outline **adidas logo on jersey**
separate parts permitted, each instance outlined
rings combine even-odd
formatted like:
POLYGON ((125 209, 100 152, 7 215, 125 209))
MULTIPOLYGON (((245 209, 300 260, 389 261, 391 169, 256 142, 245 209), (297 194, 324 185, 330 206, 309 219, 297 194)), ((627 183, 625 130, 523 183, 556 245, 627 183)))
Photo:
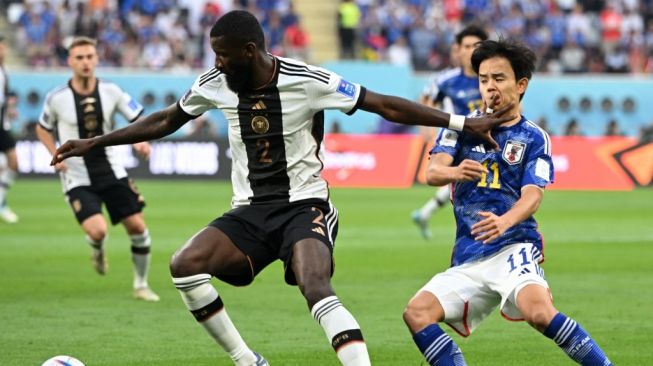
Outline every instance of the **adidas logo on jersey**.
POLYGON ((482 153, 486 153, 486 151, 483 144, 481 144, 472 148, 472 151, 482 153))
POLYGON ((320 227, 316 227, 312 229, 312 231, 322 235, 323 236, 325 236, 324 230, 320 227))
POLYGON ((252 109, 255 110, 262 110, 267 109, 267 107, 262 100, 260 100, 252 106, 252 109))

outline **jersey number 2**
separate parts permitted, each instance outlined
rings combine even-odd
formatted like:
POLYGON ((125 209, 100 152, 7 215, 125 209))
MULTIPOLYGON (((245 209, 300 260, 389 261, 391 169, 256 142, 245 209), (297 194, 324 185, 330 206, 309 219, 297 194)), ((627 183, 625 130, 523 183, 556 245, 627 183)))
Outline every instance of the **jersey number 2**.
POLYGON ((257 146, 261 152, 260 156, 259 157, 259 163, 268 163, 266 164, 272 163, 272 160, 269 155, 270 142, 266 139, 257 139, 257 146))

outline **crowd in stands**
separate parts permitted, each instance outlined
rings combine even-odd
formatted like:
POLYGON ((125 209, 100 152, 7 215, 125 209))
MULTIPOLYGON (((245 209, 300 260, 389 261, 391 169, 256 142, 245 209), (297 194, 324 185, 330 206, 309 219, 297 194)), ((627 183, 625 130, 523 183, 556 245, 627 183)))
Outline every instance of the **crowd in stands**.
POLYGON ((226 12, 235 9, 247 9, 256 15, 264 28, 269 50, 275 54, 301 58, 307 58, 308 37, 300 26, 299 18, 294 11, 290 0, 66 0, 24 0, 10 5, 6 16, 16 31, 15 48, 27 61, 28 65, 48 67, 66 65, 66 44, 74 35, 86 35, 97 39, 101 66, 130 67, 141 67, 155 70, 169 68, 184 70, 197 67, 204 68, 213 66, 214 57, 206 41, 209 32, 216 19, 226 12))
MULTIPOLYGON (((411 65, 418 70, 439 70, 451 66, 450 50, 455 33, 466 24, 475 23, 484 26, 495 39, 500 35, 519 38, 536 51, 539 61, 538 70, 556 73, 603 72, 626 73, 653 72, 653 0, 341 0, 338 17, 342 58, 360 58, 372 61, 383 60, 396 64, 411 65)), ((214 60, 205 38, 211 25, 224 12, 237 8, 250 10, 258 17, 265 31, 269 49, 273 53, 312 61, 309 57, 309 39, 290 0, 14 0, 9 7, 8 18, 16 30, 15 48, 27 59, 29 66, 56 66, 65 64, 65 45, 70 36, 82 34, 98 38, 102 65, 107 66, 184 69, 210 66, 214 60)))
MULTIPOLYGON (((520 39, 537 52, 539 71, 558 73, 603 72, 626 73, 653 72, 653 0, 342 0, 339 19, 342 39, 343 29, 354 30, 359 48, 356 53, 360 57, 371 60, 385 60, 398 64, 412 64, 417 70, 437 70, 451 66, 450 49, 455 34, 466 24, 475 23, 484 26, 494 39, 500 35, 520 39)), ((348 58, 352 53, 347 38, 341 41, 341 55, 348 58)))

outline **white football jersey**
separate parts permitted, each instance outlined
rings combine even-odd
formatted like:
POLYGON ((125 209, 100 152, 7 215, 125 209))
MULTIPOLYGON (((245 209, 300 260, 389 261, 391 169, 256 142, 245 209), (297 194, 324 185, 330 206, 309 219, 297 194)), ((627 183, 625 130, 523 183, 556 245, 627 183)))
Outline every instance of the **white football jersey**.
POLYGON ((365 91, 360 85, 348 82, 338 75, 327 70, 287 58, 274 57, 276 70, 273 79, 266 85, 258 89, 237 94, 228 88, 225 75, 214 68, 199 76, 192 87, 178 102, 181 109, 190 116, 198 116, 208 110, 217 108, 223 112, 229 124, 228 132, 232 156, 232 183, 234 194, 232 207, 266 202, 291 202, 312 198, 327 200, 329 195, 327 182, 321 177, 324 157, 321 147, 324 135, 324 109, 337 109, 349 114, 353 114, 364 97, 365 91))
POLYGON ((6 117, 6 109, 7 111, 6 105, 8 88, 8 84, 7 75, 4 67, 0 65, 0 129, 3 129, 9 131, 11 126, 10 126, 7 118, 6 117))
MULTIPOLYGON (((39 124, 44 128, 54 133, 57 141, 62 142, 72 139, 89 138, 107 133, 115 128, 115 114, 120 113, 130 122, 138 118, 143 111, 143 107, 135 100, 115 84, 98 79, 95 90, 90 95, 80 95, 73 90, 69 82, 52 90, 46 97, 43 109, 39 119, 39 124)), ((116 148, 111 146, 92 150, 83 157, 72 157, 66 160, 67 171, 60 173, 62 181, 64 192, 79 186, 96 186, 111 183, 128 175, 119 160, 116 148)))

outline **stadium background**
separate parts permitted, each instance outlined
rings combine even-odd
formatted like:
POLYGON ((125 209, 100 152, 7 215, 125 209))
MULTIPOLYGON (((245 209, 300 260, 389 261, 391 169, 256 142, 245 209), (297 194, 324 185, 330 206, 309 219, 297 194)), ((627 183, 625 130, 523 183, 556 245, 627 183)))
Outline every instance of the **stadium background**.
MULTIPOLYGON (((56 353, 72 354, 92 365, 229 365, 226 359, 190 319, 170 282, 166 266, 169 255, 200 227, 229 208, 229 161, 224 119, 218 111, 193 122, 168 139, 156 142, 152 159, 143 162, 124 146, 125 162, 139 179, 139 185, 149 202, 146 213, 155 244, 151 283, 163 296, 162 304, 138 304, 129 299, 129 262, 126 236, 114 227, 109 238, 110 275, 98 279, 87 262, 82 236, 64 202, 46 153, 32 134, 47 90, 68 80, 62 48, 69 36, 81 33, 99 38, 102 61, 98 76, 118 83, 152 112, 175 101, 211 61, 203 45, 205 31, 219 14, 239 6, 256 12, 265 28, 271 52, 302 58, 333 70, 376 91, 416 99, 431 74, 452 66, 448 54, 453 34, 464 22, 482 22, 495 34, 518 35, 540 55, 539 69, 524 99, 524 114, 553 132, 558 178, 537 216, 547 241, 547 271, 557 304, 584 324, 618 365, 646 365, 653 357, 649 344, 653 328, 647 321, 653 299, 651 183, 653 179, 652 100, 653 1, 647 0, 602 1, 356 0, 362 19, 355 25, 356 47, 354 54, 339 51, 338 1, 282 0, 235 1, 133 0, 1 1, 0 32, 9 42, 10 110, 13 131, 17 138, 21 174, 9 197, 22 222, 16 226, 0 225, 0 361, 7 365, 35 365, 56 353), (617 120, 617 136, 604 137, 607 122, 617 120), (580 132, 566 133, 572 119, 580 125, 580 132)), ((423 242, 408 215, 433 192, 419 183, 427 145, 414 129, 403 135, 377 135, 379 118, 362 111, 350 117, 329 111, 326 120, 328 157, 325 173, 334 189, 332 195, 342 214, 334 285, 363 326, 375 365, 418 365, 421 359, 400 319, 405 302, 431 275, 447 267, 454 225, 450 212, 441 212, 432 222, 435 240, 423 242)), ((275 265, 246 290, 216 284, 249 344, 279 365, 333 365, 337 363, 320 329, 313 324, 297 291, 280 283, 281 267, 275 265)), ((494 314, 470 340, 456 339, 473 365, 555 365, 570 364, 558 350, 523 324, 510 325, 494 314)))

